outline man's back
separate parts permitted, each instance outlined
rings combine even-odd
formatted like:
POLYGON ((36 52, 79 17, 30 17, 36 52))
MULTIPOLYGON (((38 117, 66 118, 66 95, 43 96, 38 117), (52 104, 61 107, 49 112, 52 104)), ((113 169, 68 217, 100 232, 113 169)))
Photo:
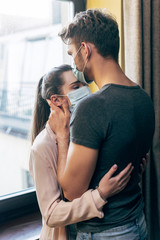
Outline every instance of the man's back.
POLYGON ((109 199, 107 204, 104 209, 105 216, 102 220, 97 219, 93 219, 84 223, 78 224, 78 228, 86 232, 93 232, 102 231, 106 229, 125 224, 127 222, 137 217, 143 208, 143 202, 140 188, 138 184, 139 180, 138 176, 139 172, 139 166, 141 159, 149 150, 152 140, 154 129, 154 110, 150 99, 146 93, 138 86, 134 86, 130 87, 126 86, 111 84, 107 84, 102 89, 92 96, 81 102, 75 113, 72 117, 71 128, 71 140, 72 142, 92 148, 99 149, 99 155, 95 172, 92 178, 90 185, 91 188, 95 188, 101 178, 110 168, 115 162, 118 166, 118 170, 116 174, 125 168, 128 163, 132 162, 134 166, 134 170, 130 181, 126 188, 120 193, 109 199))

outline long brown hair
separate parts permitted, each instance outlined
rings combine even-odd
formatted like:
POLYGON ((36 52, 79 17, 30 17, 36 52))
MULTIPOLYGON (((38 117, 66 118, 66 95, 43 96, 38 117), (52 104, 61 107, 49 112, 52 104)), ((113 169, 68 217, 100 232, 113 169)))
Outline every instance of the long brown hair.
POLYGON ((50 99, 50 97, 54 94, 63 94, 61 90, 62 85, 63 87, 64 81, 62 75, 64 72, 72 70, 71 66, 67 65, 61 65, 61 66, 53 68, 45 75, 39 80, 36 93, 34 108, 32 122, 31 142, 33 143, 33 142, 36 137, 44 128, 49 116, 50 112, 50 108, 46 100, 46 99, 50 99))

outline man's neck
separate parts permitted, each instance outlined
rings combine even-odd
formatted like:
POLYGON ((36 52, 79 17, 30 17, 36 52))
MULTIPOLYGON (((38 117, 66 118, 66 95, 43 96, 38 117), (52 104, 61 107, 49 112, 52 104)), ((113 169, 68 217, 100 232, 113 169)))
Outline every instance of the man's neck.
POLYGON ((116 84, 130 86, 135 86, 136 84, 126 77, 126 76, 122 70, 117 62, 112 59, 106 59, 100 56, 94 61, 93 68, 92 67, 93 72, 94 80, 99 89, 101 89, 104 85, 112 83, 112 84, 116 84))

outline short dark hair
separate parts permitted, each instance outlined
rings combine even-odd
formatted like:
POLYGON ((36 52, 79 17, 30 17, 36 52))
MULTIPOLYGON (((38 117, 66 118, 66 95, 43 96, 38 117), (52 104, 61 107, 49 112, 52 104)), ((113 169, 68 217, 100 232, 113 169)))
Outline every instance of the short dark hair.
POLYGON ((110 15, 106 13, 99 9, 89 9, 83 12, 77 13, 72 22, 67 26, 63 28, 59 35, 64 42, 66 43, 69 41, 73 41, 77 46, 77 47, 84 41, 93 43, 97 49, 98 53, 104 57, 109 57, 113 58, 117 63, 118 61, 119 47, 119 34, 118 25, 115 19, 110 15))

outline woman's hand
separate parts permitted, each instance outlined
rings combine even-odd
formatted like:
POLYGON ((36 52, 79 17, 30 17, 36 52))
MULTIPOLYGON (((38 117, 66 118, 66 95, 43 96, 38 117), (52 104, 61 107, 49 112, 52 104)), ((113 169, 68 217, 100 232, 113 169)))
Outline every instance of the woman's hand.
POLYGON ((144 173, 147 166, 148 161, 149 157, 149 153, 147 153, 144 158, 143 156, 140 164, 139 177, 139 186, 141 186, 143 174, 144 173))
POLYGON ((51 112, 49 117, 48 122, 52 130, 56 135, 57 141, 66 140, 64 139, 69 139, 70 129, 69 130, 70 117, 70 113, 68 103, 66 100, 64 100, 61 108, 55 106, 49 99, 48 102, 51 108, 51 112))
POLYGON ((144 156, 146 157, 143 157, 141 162, 140 165, 140 176, 142 176, 146 168, 148 161, 149 157, 149 153, 148 153, 144 156))
POLYGON ((131 163, 129 163, 126 168, 119 173, 119 174, 114 177, 111 176, 116 172, 116 171, 118 167, 116 164, 112 166, 110 170, 105 174, 99 183, 99 185, 97 189, 98 190, 101 197, 105 200, 110 197, 118 193, 124 189, 129 181, 131 177, 131 174, 134 168, 131 163))

